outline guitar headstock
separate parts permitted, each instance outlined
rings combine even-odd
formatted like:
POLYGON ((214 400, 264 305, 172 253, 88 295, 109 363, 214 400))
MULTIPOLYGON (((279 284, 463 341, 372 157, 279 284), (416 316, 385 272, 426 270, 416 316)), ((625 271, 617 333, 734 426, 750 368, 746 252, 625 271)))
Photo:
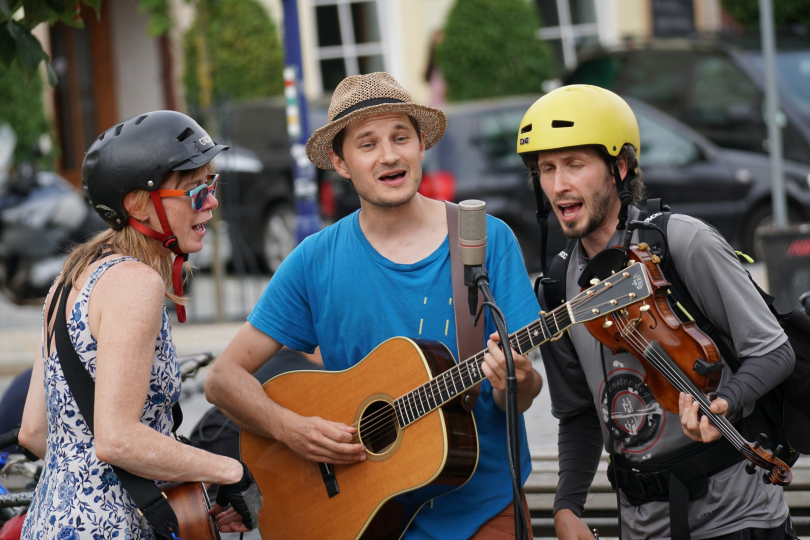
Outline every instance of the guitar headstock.
POLYGON ((598 318, 649 297, 652 293, 650 282, 644 265, 636 262, 600 282, 596 282, 589 288, 584 290, 568 303, 569 311, 573 322, 580 323, 598 318))

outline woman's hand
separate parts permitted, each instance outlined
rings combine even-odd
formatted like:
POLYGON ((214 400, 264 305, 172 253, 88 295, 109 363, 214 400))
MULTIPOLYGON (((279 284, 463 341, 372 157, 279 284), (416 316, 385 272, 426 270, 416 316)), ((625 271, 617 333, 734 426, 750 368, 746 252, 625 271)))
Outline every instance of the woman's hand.
MULTIPOLYGON (((720 438, 722 434, 709 420, 708 416, 698 417, 699 407, 699 403, 693 400, 693 397, 684 393, 679 393, 679 413, 684 434, 695 441, 700 441, 706 443, 711 442, 720 438)), ((715 414, 724 415, 728 412, 728 404, 723 398, 717 398, 711 402, 710 411, 715 414)))

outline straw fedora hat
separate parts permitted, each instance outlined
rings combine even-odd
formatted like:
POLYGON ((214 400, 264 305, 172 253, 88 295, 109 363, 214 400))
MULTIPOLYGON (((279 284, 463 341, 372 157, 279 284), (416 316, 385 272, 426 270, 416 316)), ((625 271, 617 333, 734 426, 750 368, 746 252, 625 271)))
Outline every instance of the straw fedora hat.
POLYGON ((352 122, 369 116, 393 112, 404 113, 414 118, 425 135, 425 148, 429 149, 442 137, 446 129, 447 121, 445 114, 440 110, 414 103, 410 94, 389 74, 382 72, 369 73, 371 74, 347 77, 338 85, 333 94, 328 111, 329 123, 314 132, 309 139, 306 146, 307 157, 319 168, 329 170, 334 168, 328 154, 335 136, 352 122))

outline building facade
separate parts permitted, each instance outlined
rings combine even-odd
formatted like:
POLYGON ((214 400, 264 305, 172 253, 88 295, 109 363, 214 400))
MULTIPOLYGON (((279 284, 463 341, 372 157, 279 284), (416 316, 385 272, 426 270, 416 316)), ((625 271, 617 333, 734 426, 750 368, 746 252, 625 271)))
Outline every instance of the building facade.
MULTIPOLYGON (((83 6, 86 28, 79 30, 60 25, 39 27, 36 33, 50 55, 61 84, 54 90, 46 89, 44 99, 55 123, 60 151, 60 168, 63 175, 79 186, 81 159, 95 136, 115 123, 141 112, 159 109, 184 109, 181 77, 183 70, 181 39, 194 20, 194 4, 183 0, 169 0, 173 26, 169 35, 157 39, 148 35, 148 16, 139 12, 137 2, 122 0, 104 0, 100 18, 83 6)), ((430 72, 431 51, 439 39, 447 17, 456 0, 297 0, 304 68, 304 91, 311 102, 324 104, 339 81, 349 75, 386 70, 405 85, 419 102, 442 105, 443 85, 430 72)), ((559 74, 574 68, 581 57, 594 47, 609 47, 629 39, 642 39, 653 36, 713 32, 721 29, 725 21, 718 0, 526 0, 533 3, 542 21, 536 37, 547 42, 553 51, 559 74)), ((281 0, 259 0, 283 32, 283 12, 281 0)))

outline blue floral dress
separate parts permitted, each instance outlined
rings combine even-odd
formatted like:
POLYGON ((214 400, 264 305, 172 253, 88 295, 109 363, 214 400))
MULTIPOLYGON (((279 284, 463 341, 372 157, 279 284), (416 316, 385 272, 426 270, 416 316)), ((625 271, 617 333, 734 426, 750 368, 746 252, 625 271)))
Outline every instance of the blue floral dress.
MULTIPOLYGON (((136 505, 122 487, 112 468, 96 456, 93 436, 87 426, 66 382, 54 347, 46 359, 43 354, 45 374, 44 380, 48 427, 45 465, 24 524, 21 538, 25 540, 96 540, 116 538, 122 540, 155 539, 155 534, 145 519, 138 515, 136 505)), ((140 421, 169 437, 173 424, 171 408, 180 396, 180 374, 171 334, 170 320, 164 307, 160 332, 156 339, 149 390, 140 421)), ((120 262, 136 259, 123 257, 102 264, 91 276, 79 294, 68 320, 69 335, 86 369, 95 378, 97 344, 89 329, 88 304, 92 289, 105 270, 120 262)))

